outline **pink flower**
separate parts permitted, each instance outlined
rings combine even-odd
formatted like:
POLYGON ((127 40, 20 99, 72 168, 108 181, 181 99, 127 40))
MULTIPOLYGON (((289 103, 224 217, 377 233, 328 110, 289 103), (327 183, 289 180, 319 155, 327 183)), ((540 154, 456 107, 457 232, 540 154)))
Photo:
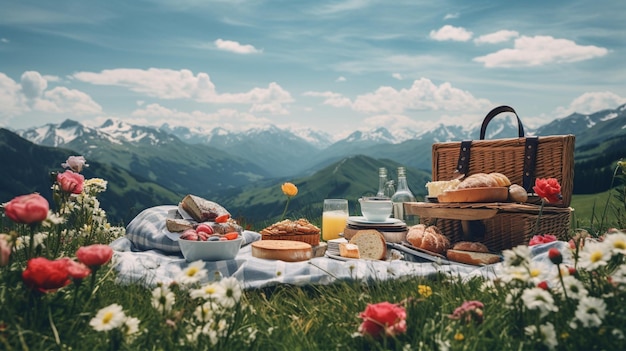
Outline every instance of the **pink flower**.
POLYGON ((30 288, 44 293, 53 292, 60 288, 70 284, 70 277, 68 271, 68 265, 65 259, 61 259, 52 261, 42 257, 38 257, 29 260, 27 263, 27 268, 23 271, 22 276, 24 283, 30 288))
POLYGON ((8 264, 9 259, 11 252, 12 247, 11 246, 10 240, 10 236, 6 234, 0 234, 0 267, 5 266, 8 264))
POLYGON ((80 247, 76 253, 77 259, 82 263, 90 267, 98 267, 103 265, 107 263, 111 260, 113 253, 112 248, 107 245, 99 244, 95 244, 93 245, 80 247))
POLYGON ((549 286, 547 281, 546 282, 545 280, 540 282, 537 284, 537 288, 538 287, 542 289, 547 291, 549 290, 549 286))
POLYGON ((83 263, 77 262, 68 258, 64 258, 66 261, 69 276, 75 280, 81 280, 85 278, 91 274, 91 270, 83 263))
POLYGON ((78 194, 82 193, 83 189, 84 180, 84 176, 80 174, 74 172, 70 170, 66 170, 66 171, 57 175, 57 180, 62 190, 69 193, 78 194))
POLYGON ((72 171, 77 172, 81 172, 84 167, 88 167, 89 166, 86 162, 85 158, 82 156, 69 156, 65 163, 62 163, 62 167, 71 169, 72 171))
POLYGON ((543 244, 553 242, 557 240, 556 236, 549 234, 545 234, 547 235, 537 235, 533 236, 529 242, 528 246, 533 246, 539 244, 543 244))
POLYGON ((452 315, 447 316, 450 318, 457 320, 463 320, 467 323, 473 322, 477 324, 482 323, 483 319, 483 310, 484 306, 482 302, 478 301, 465 301, 460 307, 456 308, 452 315))
POLYGON ((563 257, 560 251, 556 248, 550 248, 548 252, 548 256, 552 263, 553 263, 557 265, 561 264, 563 261, 563 257))
POLYGON ((359 313, 359 317, 364 320, 357 330, 363 335, 369 335, 376 337, 383 335, 388 336, 394 336, 406 332, 406 310, 401 306, 387 302, 382 302, 375 304, 368 304, 364 312, 359 313))
POLYGON ((544 179, 542 178, 537 178, 535 182, 533 189, 537 195, 549 203, 556 203, 562 200, 561 192, 561 187, 557 179, 553 178, 544 179))
POLYGON ((25 195, 16 197, 4 205, 5 212, 8 217, 15 222, 20 223, 29 224, 42 221, 46 219, 49 211, 49 203, 44 197, 36 193, 25 195))

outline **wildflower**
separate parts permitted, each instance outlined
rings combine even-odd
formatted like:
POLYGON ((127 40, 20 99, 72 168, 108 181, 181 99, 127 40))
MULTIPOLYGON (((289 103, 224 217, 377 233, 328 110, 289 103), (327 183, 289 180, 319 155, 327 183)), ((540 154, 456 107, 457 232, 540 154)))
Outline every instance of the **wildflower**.
POLYGON ((551 262, 557 265, 561 264, 563 261, 563 257, 560 251, 556 248, 550 248, 548 252, 548 256, 551 262))
POLYGON ((545 290, 549 290, 549 286, 547 281, 544 280, 537 284, 537 287, 542 289, 545 290))
POLYGON ((401 306, 387 302, 383 302, 375 304, 368 304, 365 310, 359 314, 359 318, 364 320, 357 330, 363 335, 369 335, 375 337, 383 335, 388 336, 395 336, 406 331, 406 310, 401 306))
POLYGON ((170 291, 168 287, 163 285, 159 285, 152 292, 152 306, 164 314, 171 311, 172 307, 175 302, 175 297, 174 293, 170 291))
POLYGON ((76 255, 79 261, 88 266, 93 267, 98 267, 103 265, 109 262, 113 255, 113 251, 111 247, 107 245, 99 244, 92 245, 80 247, 76 252, 76 255))
POLYGON ((520 245, 515 247, 510 250, 504 250, 502 253, 504 258, 503 263, 505 267, 509 266, 522 266, 527 265, 530 261, 530 248, 525 245, 520 245))
POLYGON ((190 285, 198 282, 203 279, 207 278, 207 272, 204 268, 204 263, 201 259, 193 262, 189 264, 187 268, 182 271, 177 277, 176 280, 182 285, 190 285))
POLYGON ((550 234, 546 234, 544 235, 534 235, 531 239, 528 244, 528 246, 533 246, 539 244, 543 244, 552 242, 557 241, 557 240, 556 236, 550 234))
POLYGON ((125 321, 126 317, 124 312, 122 306, 114 303, 110 305, 99 310, 94 318, 90 321, 89 325, 96 331, 107 331, 121 327, 125 321))
POLYGON ((569 275, 563 277, 562 280, 564 289, 567 296, 569 298, 578 300, 588 295, 588 292, 583 283, 574 277, 569 275))
POLYGON ((65 217, 59 215, 51 211, 50 210, 46 218, 42 224, 45 227, 52 227, 53 225, 57 225, 62 224, 66 221, 65 217))
POLYGON ((196 307, 193 314, 195 318, 199 321, 204 323, 208 323, 214 319, 214 315, 218 308, 212 301, 208 301, 196 307))
POLYGON ((538 196, 549 203, 554 203, 558 202, 562 199, 561 192, 561 187, 557 179, 553 178, 549 178, 545 179, 541 178, 537 178, 535 182, 533 189, 538 196))
POLYGON ((595 270, 600 267, 606 265, 611 256, 609 251, 604 243, 590 242, 582 248, 579 254, 580 255, 578 263, 581 267, 591 271, 595 270))
POLYGON ((127 317, 124 321, 122 328, 125 336, 131 338, 135 336, 135 335, 139 333, 139 327, 140 321, 138 318, 134 317, 127 317))
POLYGON ((5 266, 8 264, 9 258, 11 254, 12 247, 11 238, 8 234, 0 234, 0 267, 5 266))
POLYGON ((68 258, 63 258, 66 262, 68 271, 68 275, 75 281, 79 281, 85 278, 90 274, 91 274, 91 270, 87 266, 82 263, 77 262, 72 260, 68 258))
POLYGON ((199 298, 203 298, 201 299, 208 300, 219 301, 225 296, 226 292, 225 288, 218 282, 212 282, 207 284, 206 284, 198 289, 193 289, 195 290, 190 291, 190 297, 194 299, 199 298))
POLYGON ((418 292, 422 297, 427 298, 431 296, 432 294, 432 289, 430 286, 426 285, 418 285, 418 292))
POLYGON ((3 205, 6 215, 13 221, 17 223, 30 224, 44 221, 48 215, 49 207, 48 201, 42 196, 36 193, 18 196, 3 205))
POLYGON ((242 293, 241 285, 237 279, 233 277, 229 277, 222 280, 220 282, 224 290, 224 294, 222 299, 220 303, 223 307, 230 308, 234 307, 239 301, 241 297, 242 293))
POLYGON ((598 327, 602 325, 602 321, 606 314, 606 304, 603 299, 595 297, 583 297, 579 302, 577 309, 575 313, 575 316, 582 325, 584 327, 598 327))
POLYGON ((66 170, 65 172, 57 174, 57 181, 61 189, 65 192, 73 194, 81 194, 83 190, 84 180, 84 176, 78 173, 76 173, 70 170, 66 170))
POLYGON ((281 189, 283 193, 287 196, 287 200, 286 203, 284 210, 281 216, 281 220, 283 219, 287 211, 289 203, 292 197, 296 196, 298 192, 298 188, 292 183, 288 182, 282 184, 281 189))
MULTIPOLYGON (((540 341, 550 350, 555 349, 558 345, 558 341, 556 336, 556 332, 553 324, 549 322, 539 326, 539 334, 538 336, 540 341)), ((537 327, 533 325, 531 326, 526 326, 525 331, 526 335, 533 336, 537 334, 537 327)))
POLYGON ((465 338, 463 334, 459 332, 457 332, 456 334, 455 332, 454 339, 457 341, 463 341, 465 338))
POLYGON ((68 168, 75 172, 81 172, 84 167, 90 166, 86 163, 86 159, 82 156, 69 156, 66 162, 62 163, 61 166, 65 168, 68 168))
POLYGON ((540 288, 531 288, 523 291, 522 296, 522 300, 527 309, 532 310, 538 310, 541 317, 545 317, 549 312, 558 312, 558 307, 554 304, 554 300, 551 294, 547 291, 540 288))
POLYGON ((609 276, 611 282, 616 285, 622 288, 622 289, 626 288, 626 265, 622 264, 609 276))
POLYGON ((85 193, 93 195, 106 191, 108 182, 107 181, 100 178, 93 178, 85 180, 84 185, 84 189, 85 193))
POLYGON ((622 232, 618 232, 613 234, 607 235, 604 242, 610 249, 613 255, 619 254, 626 255, 626 234, 622 232))
POLYGON ((29 260, 27 263, 27 268, 23 271, 22 276, 23 281, 29 288, 37 290, 44 293, 53 292, 60 288, 70 284, 70 279, 67 262, 62 259, 52 261, 42 257, 38 257, 29 260))
POLYGON ((475 301, 465 301, 461 306, 456 308, 452 314, 448 316, 450 319, 461 320, 465 321, 467 323, 473 322, 477 324, 482 323, 483 319, 483 312, 484 306, 482 302, 473 300, 475 301))

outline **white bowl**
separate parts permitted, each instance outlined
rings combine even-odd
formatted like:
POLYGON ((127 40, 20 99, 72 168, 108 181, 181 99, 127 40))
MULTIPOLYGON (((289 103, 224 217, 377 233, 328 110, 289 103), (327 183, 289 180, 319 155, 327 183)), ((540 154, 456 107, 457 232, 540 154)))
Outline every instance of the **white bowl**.
POLYGON ((241 235, 239 238, 231 240, 221 241, 196 241, 181 239, 178 240, 178 242, 184 257, 189 263, 197 260, 212 261, 227 260, 234 259, 239 251, 244 238, 241 235))
POLYGON ((360 198, 359 201, 361 209, 362 215, 368 220, 374 222, 385 222, 390 216, 392 212, 392 203, 390 199, 386 198, 360 198))

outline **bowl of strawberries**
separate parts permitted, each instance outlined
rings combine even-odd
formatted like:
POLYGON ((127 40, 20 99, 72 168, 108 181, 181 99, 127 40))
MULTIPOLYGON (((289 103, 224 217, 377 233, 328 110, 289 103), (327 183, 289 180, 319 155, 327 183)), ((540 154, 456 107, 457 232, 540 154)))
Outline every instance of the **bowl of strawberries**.
POLYGON ((230 260, 235 258, 240 249, 243 239, 242 235, 236 231, 220 234, 214 233, 210 225, 201 224, 193 229, 186 229, 180 236, 178 242, 182 253, 187 262, 191 262, 199 260, 209 261, 230 260))

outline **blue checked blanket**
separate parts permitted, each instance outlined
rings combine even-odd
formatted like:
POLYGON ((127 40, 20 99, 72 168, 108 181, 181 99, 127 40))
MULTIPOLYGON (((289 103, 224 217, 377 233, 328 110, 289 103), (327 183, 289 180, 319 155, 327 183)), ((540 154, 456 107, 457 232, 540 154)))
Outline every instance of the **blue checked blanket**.
MULTIPOLYGON (((312 284, 328 284, 340 280, 354 280, 370 282, 413 276, 429 276, 440 273, 463 277, 467 279, 477 275, 492 278, 497 276, 502 264, 478 267, 427 261, 417 262, 405 259, 388 261, 354 260, 343 261, 325 257, 319 257, 303 262, 288 262, 260 259, 252 256, 250 243, 261 239, 261 234, 250 231, 244 231, 244 244, 235 259, 222 261, 204 261, 205 269, 209 272, 207 280, 212 280, 216 277, 236 277, 246 289, 256 288, 281 284, 303 285, 312 284)), ((142 212, 127 225, 126 236, 113 241, 110 245, 115 251, 114 265, 120 284, 138 283, 151 287, 159 283, 170 284, 189 264, 181 254, 177 241, 167 235, 165 224, 169 211, 175 210, 177 206, 165 205, 147 209, 142 212)), ((548 261, 547 252, 550 247, 557 246, 562 249, 568 244, 560 241, 548 244, 532 246, 534 259, 548 261)))

